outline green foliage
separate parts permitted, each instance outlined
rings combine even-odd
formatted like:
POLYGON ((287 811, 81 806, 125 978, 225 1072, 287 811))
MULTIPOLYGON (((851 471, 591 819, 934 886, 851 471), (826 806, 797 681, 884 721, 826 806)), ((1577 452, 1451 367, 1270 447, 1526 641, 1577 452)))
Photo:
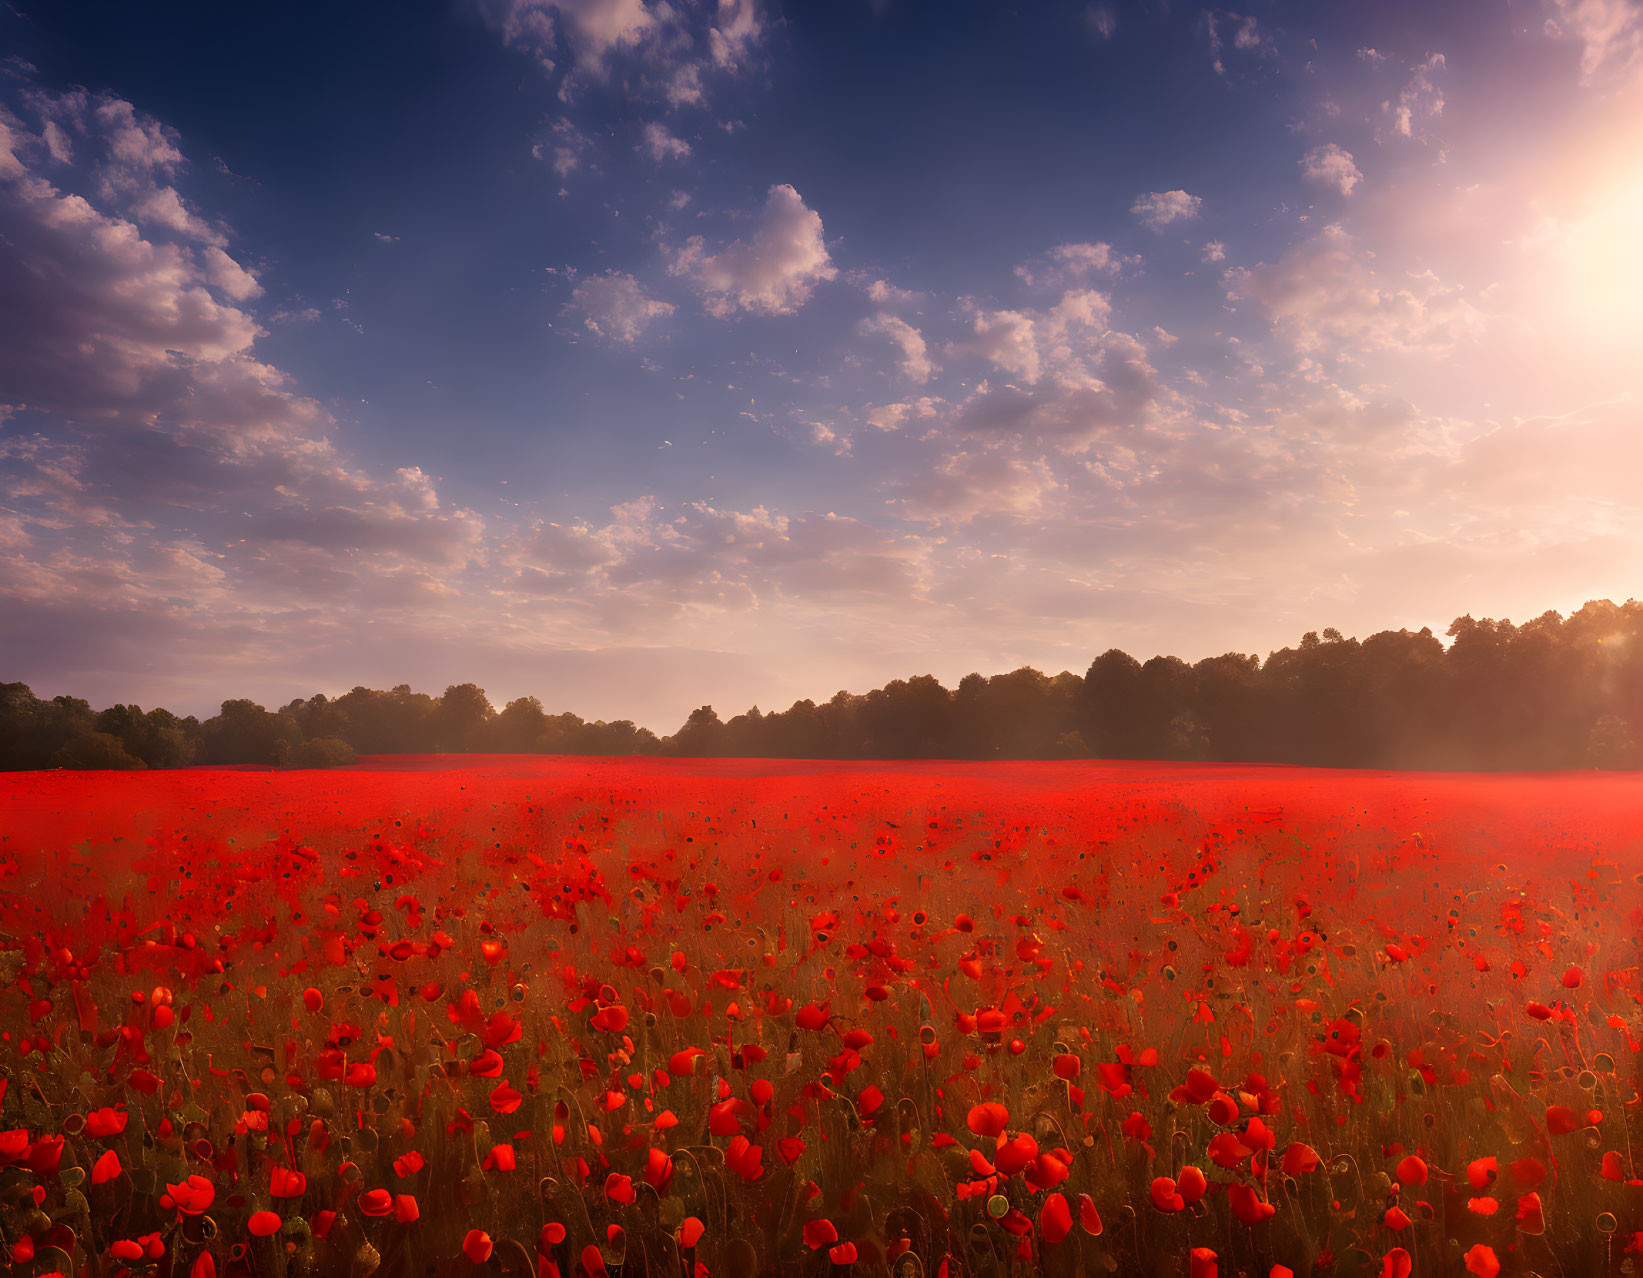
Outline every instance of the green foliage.
POLYGON ((54 752, 51 759, 52 766, 75 770, 144 770, 147 766, 144 761, 129 753, 120 738, 110 733, 93 731, 80 734, 54 752))
POLYGON ((294 769, 321 769, 351 766, 357 761, 356 751, 347 742, 334 737, 318 737, 293 745, 288 745, 282 753, 281 766, 294 769))

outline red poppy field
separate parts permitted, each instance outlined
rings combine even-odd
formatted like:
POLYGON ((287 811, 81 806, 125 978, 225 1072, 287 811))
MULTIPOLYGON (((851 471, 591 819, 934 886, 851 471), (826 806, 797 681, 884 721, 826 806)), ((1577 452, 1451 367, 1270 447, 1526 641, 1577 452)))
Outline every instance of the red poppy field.
POLYGON ((1630 1274, 1643 1244, 1643 779, 1636 774, 1444 775, 1181 764, 844 764, 503 757, 374 760, 341 772, 18 773, 0 776, 0 1226, 12 1272, 23 1275, 630 1275, 1361 1275, 1630 1274))

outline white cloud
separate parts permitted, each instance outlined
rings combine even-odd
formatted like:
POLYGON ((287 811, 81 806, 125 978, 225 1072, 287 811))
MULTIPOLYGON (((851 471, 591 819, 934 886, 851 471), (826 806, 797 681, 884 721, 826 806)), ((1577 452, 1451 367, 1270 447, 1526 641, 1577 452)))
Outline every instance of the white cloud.
POLYGON ((533 144, 532 153, 536 158, 548 160, 556 174, 563 180, 581 167, 585 158, 592 148, 592 140, 578 129, 570 119, 561 116, 550 125, 549 136, 533 144))
POLYGON ((867 296, 874 302, 882 306, 916 306, 924 300, 922 294, 900 288, 882 279, 876 279, 867 285, 867 296))
POLYGON ((508 44, 532 54, 547 73, 560 72, 559 98, 567 103, 576 99, 589 81, 607 82, 619 74, 623 91, 634 102, 665 103, 674 108, 706 104, 710 77, 734 77, 748 72, 765 29, 759 0, 724 0, 686 4, 640 0, 471 0, 508 44))
POLYGON ((1227 70, 1223 56, 1225 46, 1221 26, 1223 20, 1236 24, 1232 37, 1233 48, 1241 52, 1258 54, 1264 57, 1274 52, 1270 39, 1261 35, 1256 17, 1234 13, 1206 10, 1202 16, 1207 34, 1213 70, 1219 75, 1225 75, 1227 70))
POLYGON ((668 80, 664 93, 669 105, 675 108, 686 106, 699 106, 705 103, 705 93, 702 81, 702 69, 699 63, 684 63, 675 68, 668 80))
POLYGON ((1119 270, 1119 258, 1113 253, 1112 246, 1105 242, 1063 243, 1050 251, 1050 257, 1074 273, 1080 275, 1095 271, 1115 273, 1119 270))
POLYGON ((915 400, 868 407, 863 414, 864 421, 881 431, 888 432, 897 431, 909 421, 932 418, 944 407, 944 401, 931 397, 921 397, 915 400))
POLYGON ((1115 252, 1110 244, 1103 242, 1063 243, 1053 248, 1042 258, 1018 265, 1014 272, 1029 288, 1061 286, 1069 282, 1081 281, 1093 273, 1117 275, 1126 263, 1135 264, 1140 258, 1127 258, 1115 252))
POLYGON ((673 304, 649 296, 633 275, 609 269, 605 273, 585 279, 573 291, 569 310, 582 316, 584 327, 595 335, 611 341, 630 345, 638 341, 650 324, 673 314, 676 308, 673 304))
POLYGON ((1111 306, 1105 295, 1091 289, 1069 289, 1050 309, 974 310, 971 338, 956 344, 954 348, 978 356, 1029 385, 1037 383, 1047 364, 1060 375, 1083 376, 1082 356, 1095 348, 1089 344, 1100 337, 1110 320, 1111 306))
POLYGON ((653 121, 645 124, 641 132, 641 141, 637 149, 658 163, 668 160, 680 160, 690 157, 691 147, 689 143, 673 135, 663 123, 653 121))
POLYGON ((652 30, 656 20, 642 0, 481 0, 481 7, 509 43, 531 51, 550 68, 557 50, 567 44, 579 67, 599 77, 605 73, 607 59, 615 49, 637 46, 652 30))
POLYGON ((1445 54, 1434 53, 1411 69, 1411 75, 1395 102, 1383 102, 1382 111, 1391 118, 1393 132, 1398 136, 1412 139, 1425 137, 1424 124, 1442 115, 1446 99, 1434 77, 1446 70, 1445 54))
POLYGON ((899 366, 903 375, 915 383, 923 384, 929 380, 935 369, 928 353, 926 342, 919 330, 897 317, 884 312, 862 320, 857 330, 864 335, 884 337, 894 344, 900 352, 899 366))
POLYGON ((709 46, 713 62, 718 67, 733 70, 739 69, 761 37, 763 28, 757 0, 719 0, 717 22, 709 33, 709 46))
POLYGON ((725 318, 739 309, 762 315, 792 314, 806 303, 818 283, 834 279, 838 275, 825 246, 822 221, 790 184, 773 185, 752 237, 736 240, 714 254, 707 251, 703 237, 694 236, 674 254, 669 269, 673 275, 690 279, 701 294, 708 312, 725 318))
POLYGON ((16 154, 16 149, 19 144, 19 137, 13 130, 2 109, 0 109, 0 178, 14 178, 22 175, 25 170, 23 163, 16 154))
POLYGON ((253 274, 247 270, 220 248, 215 246, 205 249, 202 255, 206 277, 217 290, 236 302, 243 302, 260 296, 263 290, 253 274))
POLYGON ((540 598, 554 598, 578 607, 622 608, 629 622, 645 617, 657 624, 689 615, 708 615, 819 595, 891 599, 917 592, 924 549, 918 541, 895 538, 858 520, 831 514, 786 515, 761 506, 739 511, 700 502, 687 503, 668 516, 651 496, 611 508, 611 521, 602 525, 539 525, 500 555, 517 572, 512 589, 540 598))
POLYGON ((977 311, 973 323, 973 334, 970 349, 1002 370, 1011 373, 1030 384, 1039 380, 1040 362, 1033 319, 1022 311, 996 311, 977 311))
POLYGON ((1371 350, 1443 352, 1484 329, 1485 315, 1455 287, 1445 284, 1429 271, 1387 274, 1376 267, 1373 256, 1339 225, 1333 224, 1288 251, 1278 262, 1227 272, 1228 297, 1254 301, 1299 350, 1309 352, 1332 350, 1348 357, 1371 350))
POLYGON ((1609 79, 1624 80, 1643 72, 1643 9, 1633 0, 1548 0, 1557 18, 1557 34, 1571 33, 1583 43, 1581 67, 1583 81, 1590 85, 1609 79))
POLYGON ((1194 219, 1200 214, 1203 199, 1178 189, 1166 192, 1150 192, 1137 197, 1130 210, 1144 225, 1156 231, 1160 231, 1173 222, 1194 219))
POLYGON ((139 190, 127 202, 127 206, 139 223, 161 227, 180 237, 218 246, 226 246, 227 240, 219 230, 206 222, 186 206, 175 188, 155 186, 139 190))
POLYGON ((1210 240, 1203 245, 1201 251, 1201 259, 1207 263, 1216 263, 1225 260, 1226 255, 1224 242, 1217 240, 1210 240))
POLYGON ((1334 142, 1311 148, 1300 161, 1303 177, 1308 181, 1335 189, 1343 196, 1349 196, 1357 184, 1362 181, 1363 175, 1356 165, 1351 153, 1334 142))
POLYGON ((247 353, 259 330, 252 316, 213 297, 211 289, 232 278, 220 260, 203 263, 186 247, 147 241, 133 223, 101 213, 82 197, 66 193, 30 174, 3 192, 10 241, 0 267, 0 378, 8 398, 80 417, 101 418, 145 401, 151 414, 168 399, 181 376, 173 352, 193 361, 219 361, 247 353))
POLYGON ((976 447, 947 454, 930 466, 899 478, 892 486, 892 505, 902 517, 922 522, 963 524, 988 515, 1019 519, 1040 517, 1050 496, 1060 487, 1048 463, 1043 458, 1023 457, 1003 447, 976 447))
MULTIPOLYGON (((429 478, 411 466, 386 477, 350 466, 327 435, 335 423, 321 405, 294 392, 283 372, 254 358, 252 347, 262 330, 238 304, 261 293, 255 277, 221 248, 154 242, 128 220, 25 170, 0 189, 7 244, 0 261, 0 380, 16 403, 56 422, 52 436, 6 451, 4 491, 10 510, 36 544, 34 572, 11 584, 36 604, 93 609, 174 605, 182 568, 202 594, 189 607, 251 608, 302 595, 309 604, 342 588, 465 563, 484 526, 471 512, 442 508, 429 478), (186 539, 162 529, 189 528, 186 539)), ((87 114, 72 96, 47 105, 114 156, 94 177, 104 201, 117 203, 155 166, 181 166, 171 134, 122 103, 106 102, 87 114)))

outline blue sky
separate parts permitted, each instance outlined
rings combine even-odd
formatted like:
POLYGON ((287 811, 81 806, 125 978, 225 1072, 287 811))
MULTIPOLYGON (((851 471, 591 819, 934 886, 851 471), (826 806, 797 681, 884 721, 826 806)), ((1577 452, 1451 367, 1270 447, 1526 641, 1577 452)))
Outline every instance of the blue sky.
POLYGON ((1643 539, 1638 362, 1643 316, 1643 13, 1621 0, 1492 0, 1431 6, 797 3, 756 0, 441 0, 353 7, 9 3, 0 34, 0 676, 58 692, 207 712, 222 698, 476 680, 492 694, 670 730, 704 701, 726 714, 919 673, 1084 668, 1098 652, 1263 653, 1329 624, 1352 634, 1635 596, 1643 539))

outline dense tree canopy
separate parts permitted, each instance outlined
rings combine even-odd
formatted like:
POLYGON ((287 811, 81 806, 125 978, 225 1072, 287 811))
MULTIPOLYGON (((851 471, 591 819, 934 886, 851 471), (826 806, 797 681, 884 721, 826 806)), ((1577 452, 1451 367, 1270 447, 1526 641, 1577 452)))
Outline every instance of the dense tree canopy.
POLYGON ((1429 629, 1384 631, 1360 641, 1329 627, 1265 658, 1232 652, 1190 664, 1170 655, 1143 662, 1115 648, 1095 658, 1083 676, 1024 668, 992 676, 968 674, 951 691, 929 674, 898 680, 861 695, 841 691, 823 704, 805 699, 778 713, 751 709, 726 721, 710 706, 698 707, 672 736, 662 739, 628 721, 588 723, 572 713, 549 714, 535 696, 515 699, 498 711, 476 684, 452 685, 438 698, 399 685, 386 692, 360 687, 333 699, 320 694, 271 711, 249 700, 229 700, 206 722, 121 704, 96 713, 78 697, 39 700, 23 683, 0 684, 0 768, 166 768, 198 763, 339 767, 358 754, 458 752, 907 759, 916 758, 1013 759, 1088 757, 1282 762, 1326 766, 1489 770, 1643 766, 1643 603, 1597 601, 1566 618, 1552 611, 1523 624, 1461 616, 1448 628, 1448 646, 1429 629))

